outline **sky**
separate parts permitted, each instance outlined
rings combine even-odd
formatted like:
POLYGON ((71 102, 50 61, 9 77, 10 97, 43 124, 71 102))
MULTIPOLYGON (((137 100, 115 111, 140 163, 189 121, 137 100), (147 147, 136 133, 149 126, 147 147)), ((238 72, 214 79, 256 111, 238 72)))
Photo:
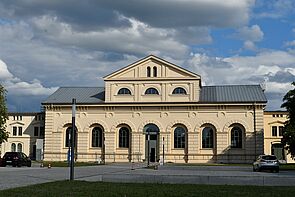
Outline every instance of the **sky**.
POLYGON ((86 86, 91 87, 104 86, 103 76, 130 64, 148 55, 153 54, 202 76, 202 85, 255 84, 263 84, 268 101, 266 110, 281 110, 282 99, 287 91, 294 88, 290 83, 295 80, 295 0, 289 0, 150 0, 61 0, 0 0, 0 83, 7 89, 7 102, 8 110, 12 112, 23 112, 40 111, 41 103, 59 87, 86 86))

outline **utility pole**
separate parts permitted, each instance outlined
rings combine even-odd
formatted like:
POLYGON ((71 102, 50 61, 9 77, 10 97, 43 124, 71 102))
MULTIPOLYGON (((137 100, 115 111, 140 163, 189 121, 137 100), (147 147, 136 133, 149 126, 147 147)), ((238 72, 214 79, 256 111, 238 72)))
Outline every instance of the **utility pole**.
POLYGON ((74 97, 72 100, 72 128, 70 136, 71 136, 71 153, 70 157, 71 155, 70 168, 70 180, 74 180, 74 157, 75 141, 75 121, 76 105, 76 100, 74 97))

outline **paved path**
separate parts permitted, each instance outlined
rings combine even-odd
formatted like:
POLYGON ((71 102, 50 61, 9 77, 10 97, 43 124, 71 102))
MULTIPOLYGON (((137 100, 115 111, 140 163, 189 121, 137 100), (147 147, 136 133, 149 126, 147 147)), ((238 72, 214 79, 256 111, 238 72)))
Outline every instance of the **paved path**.
MULTIPOLYGON (((118 182, 138 182, 143 183, 147 182, 152 183, 178 183, 201 184, 234 185, 267 185, 280 186, 284 185, 295 186, 295 171, 281 171, 280 173, 260 172, 252 172, 252 167, 248 166, 161 166, 156 170, 143 168, 143 164, 135 164, 132 168, 132 164, 112 164, 110 165, 106 165, 82 167, 75 167, 75 180, 95 181, 118 182)), ((20 168, 6 167, 0 167, 0 190, 10 188, 24 186, 28 185, 69 179, 69 168, 64 168, 52 167, 51 169, 45 168, 41 168, 37 166, 30 167, 32 168, 24 167, 20 168)))

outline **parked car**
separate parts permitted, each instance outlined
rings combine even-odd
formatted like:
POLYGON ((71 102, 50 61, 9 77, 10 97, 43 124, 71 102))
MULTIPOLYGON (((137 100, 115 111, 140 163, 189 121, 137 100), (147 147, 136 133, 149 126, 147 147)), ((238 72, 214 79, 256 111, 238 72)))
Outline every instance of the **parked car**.
POLYGON ((31 160, 25 153, 19 152, 6 152, 3 157, 3 166, 10 165, 12 165, 14 167, 19 167, 24 166, 31 167, 31 160))
POLYGON ((4 164, 3 165, 3 160, 0 155, 0 166, 1 168, 4 164))
POLYGON ((253 166, 253 171, 259 171, 266 170, 270 170, 271 172, 276 171, 274 172, 279 172, 279 162, 276 156, 274 155, 261 155, 254 161, 253 166))

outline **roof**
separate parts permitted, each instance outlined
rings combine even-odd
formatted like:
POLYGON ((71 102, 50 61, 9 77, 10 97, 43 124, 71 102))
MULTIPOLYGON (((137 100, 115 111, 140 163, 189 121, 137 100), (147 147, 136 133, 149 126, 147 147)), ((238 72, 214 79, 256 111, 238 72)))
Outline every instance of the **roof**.
POLYGON ((103 87, 61 87, 45 100, 42 104, 68 104, 72 103, 72 99, 74 98, 76 99, 76 103, 91 104, 99 103, 104 102, 105 96, 105 88, 103 87))
MULTIPOLYGON (((251 102, 262 102, 266 104, 267 100, 262 89, 259 85, 227 85, 223 86, 204 86, 201 88, 200 103, 235 103, 242 102, 240 103, 251 102)), ((61 87, 44 101, 42 104, 71 104, 74 97, 77 103, 84 104, 93 104, 104 103, 105 99, 105 88, 101 87, 61 87)))
POLYGON ((213 102, 263 102, 267 103, 267 100, 262 89, 260 85, 226 85, 222 86, 203 86, 201 90, 200 101, 201 102, 209 103, 213 102))
POLYGON ((44 113, 42 112, 8 112, 8 114, 7 112, 8 116, 33 116, 44 113))

